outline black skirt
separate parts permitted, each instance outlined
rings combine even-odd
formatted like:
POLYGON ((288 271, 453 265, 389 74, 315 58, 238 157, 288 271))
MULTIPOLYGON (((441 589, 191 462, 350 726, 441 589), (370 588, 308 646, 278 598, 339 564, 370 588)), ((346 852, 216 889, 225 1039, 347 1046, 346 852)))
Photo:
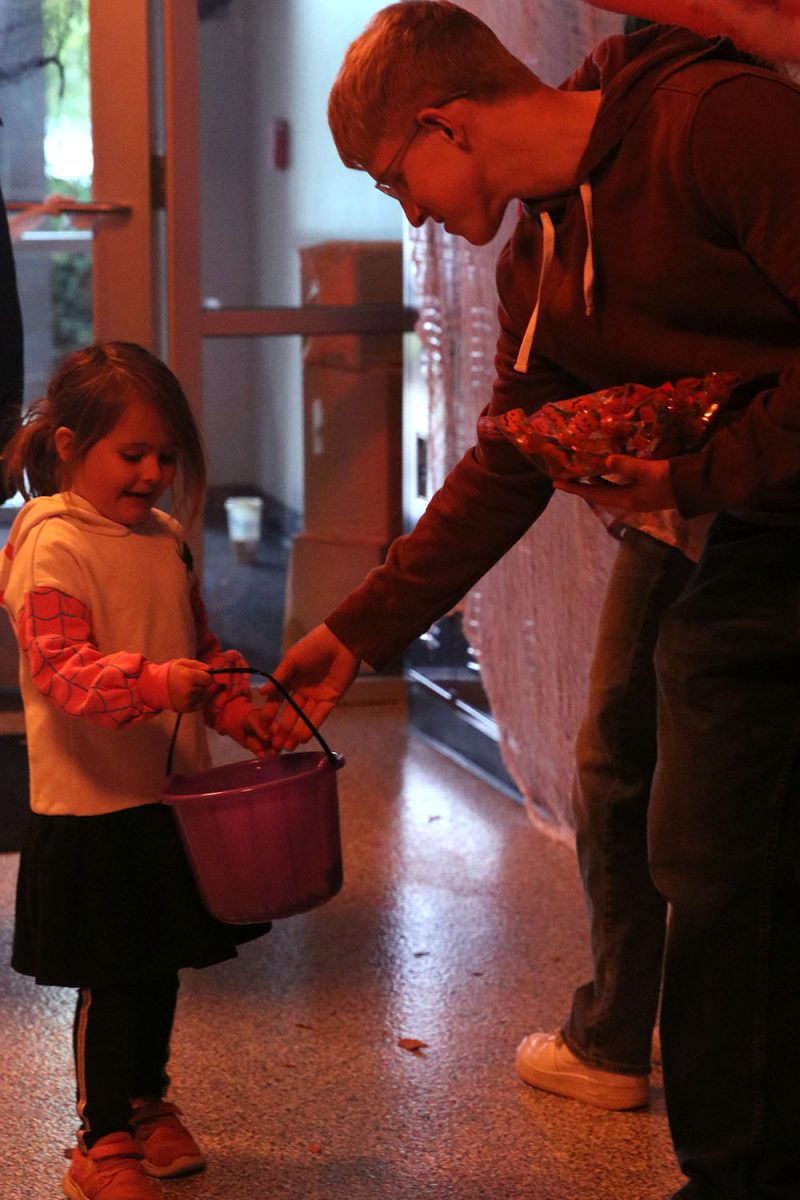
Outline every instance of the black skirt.
POLYGON ((159 803, 96 816, 51 816, 33 813, 20 857, 12 964, 19 973, 34 976, 38 983, 73 987, 119 984, 186 967, 204 967, 236 956, 236 945, 266 933, 271 925, 227 925, 209 914, 204 907, 182 845, 171 809, 159 803))

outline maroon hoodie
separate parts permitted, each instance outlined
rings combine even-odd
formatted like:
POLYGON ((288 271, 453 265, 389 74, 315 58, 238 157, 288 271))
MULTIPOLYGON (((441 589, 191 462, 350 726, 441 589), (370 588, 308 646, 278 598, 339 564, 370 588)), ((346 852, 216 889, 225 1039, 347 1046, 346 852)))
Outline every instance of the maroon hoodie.
MULTIPOLYGON (((563 88, 602 90, 601 105, 572 190, 554 205, 530 200, 497 265, 500 331, 490 413, 520 406, 530 413, 545 403, 629 381, 652 385, 712 371, 735 371, 756 382, 741 392, 748 405, 733 409, 701 452, 671 460, 671 476, 678 507, 685 517, 732 508, 756 520, 800 521, 800 88, 780 75, 746 64, 727 40, 706 41, 678 27, 654 26, 630 37, 613 37, 602 43, 563 88)), ((551 483, 512 446, 479 439, 447 477, 414 530, 394 543, 387 557, 325 622, 354 653, 379 669, 462 597, 541 514, 552 493, 551 483)))

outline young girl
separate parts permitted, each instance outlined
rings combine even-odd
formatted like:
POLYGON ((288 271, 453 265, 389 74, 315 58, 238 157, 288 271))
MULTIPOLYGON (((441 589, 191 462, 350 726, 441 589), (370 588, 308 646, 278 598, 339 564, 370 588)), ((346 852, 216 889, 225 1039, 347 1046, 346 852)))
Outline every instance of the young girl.
POLYGON ((8 483, 29 498, 12 527, 0 570, 0 588, 21 649, 20 679, 27 727, 32 817, 20 864, 12 966, 41 984, 79 988, 74 1033, 79 1132, 62 1188, 72 1200, 155 1200, 148 1176, 166 1178, 203 1169, 205 1158, 166 1097, 166 1068, 181 967, 202 967, 236 956, 236 944, 265 932, 270 926, 228 927, 207 914, 200 900, 168 808, 158 803, 176 714, 183 712, 174 770, 189 775, 209 765, 204 720, 256 753, 263 753, 260 720, 243 675, 209 675, 209 667, 242 665, 237 652, 223 651, 210 631, 180 524, 154 506, 167 489, 191 516, 198 509, 206 478, 200 436, 181 386, 166 366, 138 345, 113 341, 76 352, 67 359, 5 452, 8 483))

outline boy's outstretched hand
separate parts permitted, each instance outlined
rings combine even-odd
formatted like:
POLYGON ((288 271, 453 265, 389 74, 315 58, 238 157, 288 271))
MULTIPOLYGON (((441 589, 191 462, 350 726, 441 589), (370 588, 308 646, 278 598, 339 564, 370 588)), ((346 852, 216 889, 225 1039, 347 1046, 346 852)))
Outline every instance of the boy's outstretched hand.
MULTIPOLYGON (((324 624, 318 626, 294 645, 286 654, 273 674, 283 684, 314 725, 319 726, 350 686, 358 673, 360 661, 324 624)), ((286 704, 278 689, 270 681, 259 690, 267 697, 262 711, 262 719, 269 718, 268 738, 274 750, 294 750, 298 744, 306 742, 314 735, 290 705, 286 704)))

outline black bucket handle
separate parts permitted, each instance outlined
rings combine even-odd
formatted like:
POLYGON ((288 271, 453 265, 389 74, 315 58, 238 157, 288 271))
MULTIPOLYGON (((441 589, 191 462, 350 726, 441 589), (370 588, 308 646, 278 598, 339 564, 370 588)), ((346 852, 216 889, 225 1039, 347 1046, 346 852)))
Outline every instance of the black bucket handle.
MULTIPOLYGON (((282 683, 270 673, 257 667, 244 666, 209 668, 208 673, 212 675, 219 674, 253 674, 260 675, 269 680, 278 690, 286 701, 300 717, 316 739, 334 769, 339 769, 344 763, 342 756, 332 751, 318 729, 295 701, 282 683)), ((168 751, 166 770, 167 777, 171 774, 172 762, 182 714, 178 712, 168 751)))

